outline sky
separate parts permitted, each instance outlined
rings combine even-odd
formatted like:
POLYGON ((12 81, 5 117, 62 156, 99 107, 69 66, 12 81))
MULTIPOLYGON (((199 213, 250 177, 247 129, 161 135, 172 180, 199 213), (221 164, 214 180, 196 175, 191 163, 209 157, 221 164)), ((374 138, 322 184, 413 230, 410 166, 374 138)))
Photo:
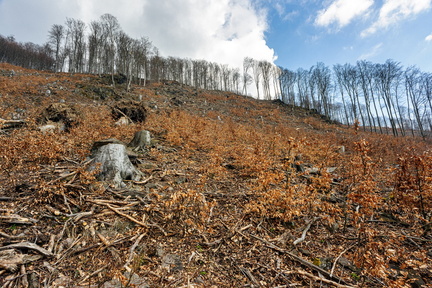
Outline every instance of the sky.
POLYGON ((293 70, 300 68, 308 69, 319 61, 331 67, 336 64, 355 63, 359 60, 368 60, 375 63, 384 63, 388 58, 399 62, 405 67, 414 65, 426 72, 432 72, 432 0, 237 0, 36 0, 0 0, 0 34, 4 36, 14 36, 17 41, 44 44, 48 38, 48 32, 53 24, 64 24, 67 17, 81 20, 88 24, 108 12, 117 18, 123 30, 133 38, 148 37, 159 50, 162 56, 172 56, 184 58, 202 59, 241 68, 244 57, 272 62, 279 66, 293 70))

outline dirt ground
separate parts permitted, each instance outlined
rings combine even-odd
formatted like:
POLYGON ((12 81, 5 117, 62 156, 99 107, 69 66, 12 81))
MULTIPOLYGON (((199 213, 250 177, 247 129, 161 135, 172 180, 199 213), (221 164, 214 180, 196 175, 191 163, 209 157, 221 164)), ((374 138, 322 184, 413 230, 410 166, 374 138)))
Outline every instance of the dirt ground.
POLYGON ((15 127, 0 126, 0 286, 5 287, 432 287, 432 160, 430 143, 411 138, 397 138, 363 132, 359 129, 327 122, 313 112, 283 104, 279 101, 264 101, 228 92, 200 90, 170 81, 134 87, 128 93, 123 85, 109 86, 97 76, 34 71, 1 63, 0 68, 0 119, 22 121, 26 124, 15 127), (131 154, 131 161, 144 175, 139 181, 125 181, 125 188, 115 189, 111 183, 97 181, 97 172, 89 171, 91 146, 96 141, 112 138, 127 144, 141 130, 151 131, 152 144, 131 154), (73 111, 73 120, 64 115, 58 119, 47 114, 53 104, 73 111), (47 124, 54 125, 48 131, 40 128, 47 124))

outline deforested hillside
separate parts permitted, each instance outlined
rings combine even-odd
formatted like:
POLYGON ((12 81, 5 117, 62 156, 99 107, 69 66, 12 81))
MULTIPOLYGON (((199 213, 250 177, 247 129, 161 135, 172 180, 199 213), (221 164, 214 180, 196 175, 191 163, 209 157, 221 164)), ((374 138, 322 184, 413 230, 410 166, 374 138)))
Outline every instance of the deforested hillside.
POLYGON ((201 90, 172 81, 155 82, 127 89, 128 82, 118 75, 113 86, 111 76, 43 72, 1 63, 0 68, 0 282, 1 287, 432 287, 432 145, 419 139, 367 133, 329 121, 312 111, 289 106, 280 101, 262 101, 228 92, 201 90), (119 158, 123 165, 113 165, 119 158))

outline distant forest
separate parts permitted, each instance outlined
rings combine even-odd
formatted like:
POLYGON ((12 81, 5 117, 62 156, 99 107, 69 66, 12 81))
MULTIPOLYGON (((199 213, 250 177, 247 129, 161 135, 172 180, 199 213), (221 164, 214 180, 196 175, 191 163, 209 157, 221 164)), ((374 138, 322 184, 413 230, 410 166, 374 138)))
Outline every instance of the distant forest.
POLYGON ((123 31, 117 19, 112 14, 104 14, 99 19, 87 24, 80 20, 67 18, 64 25, 54 24, 48 32, 48 42, 42 46, 31 43, 18 43, 13 36, 5 37, 0 35, 0 61, 32 69, 74 73, 111 74, 114 80, 114 74, 123 74, 128 78, 127 90, 131 84, 146 85, 147 81, 171 80, 198 88, 210 90, 224 90, 246 95, 254 94, 257 98, 266 100, 279 99, 286 104, 313 110, 330 120, 349 125, 360 125, 363 130, 402 136, 408 135, 430 137, 432 129, 432 73, 421 72, 417 67, 404 67, 396 61, 388 60, 382 65, 363 60, 353 64, 335 65, 331 68, 320 62, 308 69, 299 68, 295 71, 276 66, 268 61, 256 60, 248 57, 244 58, 242 69, 229 67, 228 65, 201 60, 185 59, 173 57, 162 57, 157 49, 147 37, 133 39, 123 31))

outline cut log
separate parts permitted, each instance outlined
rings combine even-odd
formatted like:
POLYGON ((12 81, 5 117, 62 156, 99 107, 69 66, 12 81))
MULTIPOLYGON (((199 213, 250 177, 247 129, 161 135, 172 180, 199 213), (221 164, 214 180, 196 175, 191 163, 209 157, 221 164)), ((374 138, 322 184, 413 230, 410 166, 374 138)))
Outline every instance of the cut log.
POLYGON ((125 145, 116 143, 110 143, 92 150, 92 157, 94 160, 92 164, 89 168, 91 170, 99 169, 98 180, 112 182, 116 188, 126 187, 125 186, 124 180, 128 180, 139 181, 142 175, 142 173, 136 169, 130 161, 127 153, 125 145))

